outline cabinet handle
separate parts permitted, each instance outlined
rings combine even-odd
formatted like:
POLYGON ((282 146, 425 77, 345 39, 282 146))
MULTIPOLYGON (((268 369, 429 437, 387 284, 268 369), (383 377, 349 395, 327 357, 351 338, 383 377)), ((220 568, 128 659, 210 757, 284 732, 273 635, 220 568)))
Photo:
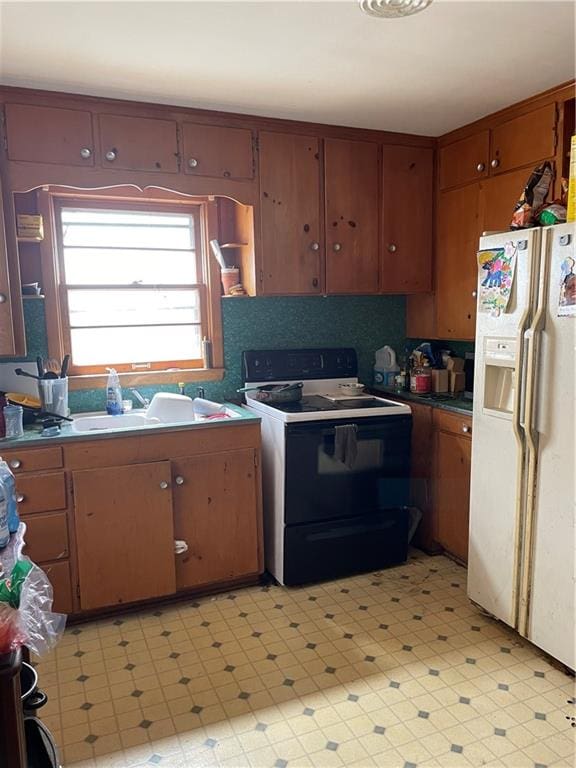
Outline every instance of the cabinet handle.
POLYGON ((189 158, 188 161, 188 166, 191 168, 195 168, 198 166, 199 162, 196 158, 189 158))
POLYGON ((311 250, 316 251, 318 251, 320 246, 318 242, 314 241, 315 242, 312 242, 310 246, 311 250))
POLYGON ((339 243, 334 243, 333 248, 334 251, 337 252, 341 251, 342 247, 343 246, 339 243))
POLYGON ((159 485, 160 489, 164 490, 167 489, 169 485, 168 482, 164 481, 160 481, 159 485))
POLYGON ((477 164, 476 168, 478 172, 483 172, 485 169, 485 163, 481 162, 477 164))
POLYGON ((17 503, 21 503, 25 500, 25 496, 23 494, 19 493, 16 494, 16 499, 17 503))
POLYGON ((118 153, 114 150, 110 150, 106 152, 105 157, 107 161, 112 162, 116 159, 118 153))
POLYGON ((388 250, 390 253, 394 253, 397 251, 397 247, 396 244, 392 243, 388 245, 388 250))
POLYGON ((471 293, 471 294, 474 299, 477 298, 477 291, 475 290, 474 289, 471 293))
POLYGON ((21 461, 18 459, 14 459, 10 460, 9 464, 12 469, 17 469, 21 467, 21 461))
POLYGON ((466 434, 470 433, 471 432, 471 428, 467 425, 462 425, 462 432, 466 434))
POLYGON ((492 160, 490 164, 492 168, 498 168, 500 164, 500 161, 496 158, 492 160))
POLYGON ((80 155, 82 159, 88 159, 92 156, 92 152, 90 148, 85 147, 80 150, 80 155))
POLYGON ((1 293, 0 294, 0 304, 6 303, 7 301, 7 297, 5 294, 1 293))
POLYGON ((176 485, 180 486, 184 484, 184 478, 181 476, 176 476, 175 479, 176 485))
POLYGON ((318 279, 319 278, 313 278, 312 283, 312 284, 314 288, 318 287, 319 282, 318 279))

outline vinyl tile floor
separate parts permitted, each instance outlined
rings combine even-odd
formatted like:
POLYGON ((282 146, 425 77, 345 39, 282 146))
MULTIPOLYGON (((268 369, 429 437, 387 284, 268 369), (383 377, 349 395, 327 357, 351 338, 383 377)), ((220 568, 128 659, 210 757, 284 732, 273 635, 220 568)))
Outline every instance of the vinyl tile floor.
POLYGON ((427 557, 415 550, 404 566, 297 589, 275 586, 253 587, 71 627, 53 653, 39 663, 40 684, 50 696, 42 715, 62 749, 64 766, 78 764, 75 768, 151 766, 182 768, 225 766, 237 768, 369 768, 496 766, 536 768, 573 765, 576 716, 574 680, 518 635, 481 613, 466 597, 466 570, 444 557, 427 557))

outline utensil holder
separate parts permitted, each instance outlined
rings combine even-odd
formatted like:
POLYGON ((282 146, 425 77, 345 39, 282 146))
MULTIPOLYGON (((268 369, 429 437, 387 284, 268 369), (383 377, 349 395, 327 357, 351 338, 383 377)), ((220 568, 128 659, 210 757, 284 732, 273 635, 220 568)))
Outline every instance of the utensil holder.
POLYGON ((67 417, 69 415, 68 400, 68 377, 63 378, 49 379, 40 379, 38 382, 38 387, 42 410, 54 414, 67 417))

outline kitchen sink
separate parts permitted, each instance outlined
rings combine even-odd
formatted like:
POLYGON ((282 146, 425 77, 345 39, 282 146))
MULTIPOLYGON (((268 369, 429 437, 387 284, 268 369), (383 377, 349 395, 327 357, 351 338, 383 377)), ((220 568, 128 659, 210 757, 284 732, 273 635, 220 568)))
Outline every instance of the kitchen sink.
POLYGON ((142 427, 154 424, 158 424, 160 420, 156 418, 149 418, 142 414, 132 414, 131 413, 118 415, 94 415, 74 418, 72 426, 73 430, 79 432, 86 432, 129 427, 142 427))

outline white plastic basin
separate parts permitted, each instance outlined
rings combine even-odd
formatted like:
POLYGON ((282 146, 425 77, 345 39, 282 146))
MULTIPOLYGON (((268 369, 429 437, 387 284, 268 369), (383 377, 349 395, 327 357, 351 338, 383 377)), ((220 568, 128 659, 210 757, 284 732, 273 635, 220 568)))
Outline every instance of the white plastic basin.
POLYGON ((98 431, 103 430, 130 427, 143 427, 159 423, 159 419, 155 418, 149 418, 143 414, 123 414, 119 415, 101 415, 80 417, 74 418, 72 425, 73 430, 80 432, 98 431))

